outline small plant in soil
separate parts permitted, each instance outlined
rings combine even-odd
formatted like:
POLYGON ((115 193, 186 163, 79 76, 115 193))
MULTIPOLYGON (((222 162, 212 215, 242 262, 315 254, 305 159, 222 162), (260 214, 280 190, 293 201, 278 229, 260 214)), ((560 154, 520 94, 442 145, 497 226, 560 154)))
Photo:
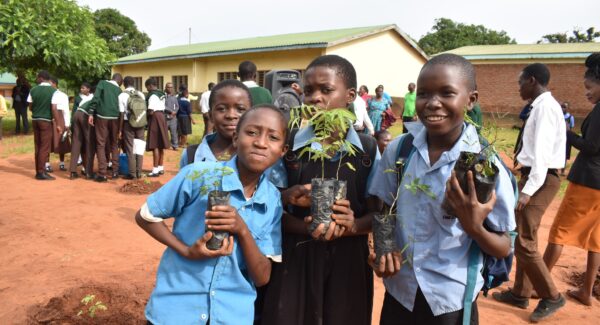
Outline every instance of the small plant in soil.
MULTIPOLYGON (((90 318, 94 318, 96 314, 96 312, 101 310, 105 311, 108 309, 106 305, 100 301, 95 301, 96 296, 92 294, 88 294, 81 300, 81 304, 85 306, 89 306, 87 309, 87 314, 90 318)), ((77 316, 81 316, 85 314, 84 310, 85 308, 78 311, 77 316)))
MULTIPOLYGON (((492 141, 484 145, 478 153, 462 151, 455 165, 454 171, 460 186, 462 190, 465 194, 469 194, 469 189, 467 175, 468 171, 471 171, 473 175, 476 194, 477 198, 480 203, 485 203, 489 201, 496 184, 499 170, 497 166, 494 164, 497 154, 496 148, 494 146, 497 136, 497 128, 494 122, 494 124, 482 129, 483 134, 490 134, 494 133, 494 137, 492 141)), ((450 216, 454 216, 454 212, 450 206, 446 199, 442 202, 442 207, 450 216)), ((477 126, 467 115, 465 107, 465 122, 477 126)), ((468 139, 464 140, 467 144, 475 143, 476 139, 468 139)))
MULTIPOLYGON (((207 169, 199 171, 194 171, 186 177, 193 181, 197 179, 203 179, 203 184, 200 188, 200 196, 208 195, 207 211, 211 211, 214 206, 221 205, 229 205, 230 193, 220 190, 223 177, 234 173, 233 169, 229 167, 217 167, 219 168, 207 169)), ((222 246, 223 240, 229 237, 229 233, 224 231, 211 231, 213 235, 206 245, 209 250, 217 250, 222 246)))
POLYGON ((313 219, 309 231, 313 231, 321 224, 325 224, 325 229, 330 225, 332 211, 331 207, 336 200, 345 199, 347 190, 347 182, 339 180, 339 172, 344 166, 355 172, 354 166, 350 162, 343 163, 344 156, 356 156, 357 149, 345 138, 346 132, 353 124, 356 118, 353 112, 346 108, 325 109, 319 110, 313 106, 303 105, 291 111, 290 125, 299 125, 298 121, 305 117, 313 128, 315 136, 308 141, 308 145, 300 151, 299 158, 309 153, 309 160, 321 162, 321 177, 311 179, 311 215, 313 219), (325 161, 332 159, 339 152, 336 179, 325 179, 325 161), (315 143, 320 144, 320 148, 312 148, 315 143))

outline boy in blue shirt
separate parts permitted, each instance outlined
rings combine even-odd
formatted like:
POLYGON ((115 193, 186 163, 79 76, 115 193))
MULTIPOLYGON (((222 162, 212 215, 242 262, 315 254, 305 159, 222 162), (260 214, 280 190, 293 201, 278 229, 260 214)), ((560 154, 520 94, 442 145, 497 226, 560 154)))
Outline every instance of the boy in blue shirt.
POLYGON ((149 197, 135 217, 138 225, 160 242, 168 246, 161 260, 157 274, 156 286, 147 304, 145 314, 149 322, 156 324, 225 324, 251 324, 254 318, 255 287, 264 285, 269 281, 271 270, 271 259, 279 262, 281 258, 281 218, 282 208, 279 191, 266 178, 263 172, 285 154, 287 131, 285 117, 276 107, 264 105, 249 110, 240 118, 233 140, 238 155, 226 162, 198 162, 187 166, 179 172, 177 176, 149 197), (212 211, 207 211, 207 195, 201 195, 201 188, 213 180, 207 181, 210 176, 197 179, 189 177, 196 172, 211 170, 217 175, 223 167, 231 168, 234 172, 222 176, 219 190, 231 192, 230 205, 213 207, 212 211), (230 236, 218 250, 212 251, 205 246, 213 234, 209 231, 205 233, 205 229, 230 232, 230 236), (161 220, 169 217, 176 217, 172 233, 161 220))
MULTIPOLYGON (((397 149, 405 134, 391 142, 384 153, 368 192, 381 198, 387 206, 391 206, 395 196, 398 196, 396 216, 396 237, 397 247, 407 247, 402 255, 398 252, 388 254, 375 264, 375 254, 369 255, 369 262, 378 276, 383 276, 386 289, 380 324, 462 324, 463 300, 466 288, 469 247, 474 240, 486 254, 498 257, 506 257, 510 251, 510 239, 507 233, 515 228, 514 211, 515 199, 509 176, 499 161, 494 161, 499 171, 495 192, 489 202, 482 204, 476 201, 472 172, 468 173, 470 195, 463 193, 452 170, 462 150, 477 153, 482 151, 476 130, 472 125, 465 124, 463 119, 464 109, 472 107, 477 100, 475 73, 471 64, 462 57, 443 53, 425 64, 420 73, 417 84, 416 109, 420 122, 408 126, 408 130, 414 137, 414 152, 407 161, 401 184, 397 185, 397 174, 384 172, 395 167, 397 149), (420 184, 429 188, 434 198, 419 190, 414 194, 404 186, 418 179, 420 184), (456 215, 450 216, 440 207, 446 196, 456 215)), ((474 301, 470 324, 478 323, 477 305, 474 301)), ((476 297, 483 284, 483 278, 479 274, 473 297, 476 297)), ((483 265, 480 254, 479 270, 483 265)))

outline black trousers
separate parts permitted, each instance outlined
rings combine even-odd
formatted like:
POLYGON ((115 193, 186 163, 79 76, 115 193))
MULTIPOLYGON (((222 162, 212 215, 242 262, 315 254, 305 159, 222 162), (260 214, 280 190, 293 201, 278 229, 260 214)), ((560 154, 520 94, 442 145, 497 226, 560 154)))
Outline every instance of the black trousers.
POLYGON ((27 109, 28 108, 26 104, 17 103, 16 102, 14 106, 16 122, 15 133, 20 133, 21 129, 21 122, 22 120, 23 130, 23 134, 27 134, 29 131, 29 123, 27 109))
MULTIPOLYGON (((423 324, 432 325, 461 325, 463 317, 463 310, 461 310, 436 316, 434 315, 419 287, 416 294, 414 307, 412 312, 407 309, 386 291, 380 319, 380 325, 399 325, 412 324, 419 325, 423 324)), ((476 301, 473 301, 470 324, 473 325, 478 325, 478 311, 476 301)))

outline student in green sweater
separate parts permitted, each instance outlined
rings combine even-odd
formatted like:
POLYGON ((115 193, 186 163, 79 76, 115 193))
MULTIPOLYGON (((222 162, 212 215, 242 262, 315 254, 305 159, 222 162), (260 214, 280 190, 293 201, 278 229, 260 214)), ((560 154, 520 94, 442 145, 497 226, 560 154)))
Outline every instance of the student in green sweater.
POLYGON ((403 116, 402 115, 403 125, 403 134, 408 132, 403 123, 415 121, 417 120, 415 108, 416 96, 416 91, 415 93, 416 85, 411 82, 408 86, 408 92, 405 96, 403 116))
POLYGON ((95 126, 96 146, 96 154, 98 161, 98 173, 95 179, 98 182, 107 182, 107 159, 106 148, 110 148, 113 169, 112 178, 117 180, 119 167, 119 152, 118 143, 121 121, 124 115, 119 111, 118 97, 122 92, 120 87, 123 79, 119 72, 113 75, 112 80, 103 80, 99 82, 96 88, 94 96, 90 103, 89 111, 90 115, 88 121, 90 125, 95 126))
POLYGON ((256 83, 257 67, 253 62, 249 61, 245 61, 239 64, 238 70, 238 74, 242 82, 249 88, 252 99, 253 105, 268 104, 272 104, 273 100, 270 91, 263 87, 261 87, 256 83))
POLYGON ((32 112, 32 123, 34 131, 35 159, 36 174, 35 177, 38 180, 54 180, 55 178, 47 174, 45 168, 45 164, 49 156, 53 137, 53 132, 62 133, 62 129, 59 125, 54 131, 52 127, 52 120, 54 119, 58 121, 61 117, 56 109, 52 107, 51 101, 55 90, 49 83, 50 77, 48 71, 43 70, 38 73, 36 81, 39 85, 31 89, 27 101, 32 112))

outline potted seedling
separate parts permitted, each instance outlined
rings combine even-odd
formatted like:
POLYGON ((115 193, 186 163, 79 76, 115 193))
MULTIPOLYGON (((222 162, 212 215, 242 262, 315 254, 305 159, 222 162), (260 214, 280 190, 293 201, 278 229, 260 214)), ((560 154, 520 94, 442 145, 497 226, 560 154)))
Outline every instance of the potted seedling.
MULTIPOLYGON (((208 195, 207 202, 207 211, 211 211, 214 206, 221 205, 229 205, 230 193, 221 190, 221 184, 224 176, 234 173, 234 169, 224 166, 211 169, 207 169, 199 171, 193 171, 188 177, 189 179, 194 180, 201 178, 204 184, 200 187, 200 192, 201 196, 208 195)), ((221 248, 223 241, 229 237, 229 233, 225 231, 210 231, 214 234, 207 243, 206 245, 209 250, 217 250, 221 248)))
POLYGON ((296 123, 301 118, 305 118, 314 130, 315 136, 308 141, 308 145, 300 151, 299 158, 309 153, 309 160, 321 162, 321 177, 311 179, 311 210, 312 222, 309 228, 310 232, 314 231, 320 223, 325 225, 326 230, 331 222, 332 206, 334 202, 345 198, 347 193, 347 182, 339 180, 339 172, 341 168, 346 167, 354 171, 354 167, 350 162, 343 163, 344 157, 356 155, 356 149, 345 137, 346 132, 352 125, 356 118, 353 112, 345 108, 318 110, 312 106, 304 105, 292 111, 291 123, 296 123), (325 163, 333 158, 338 152, 342 152, 337 164, 336 179, 325 178, 325 163), (315 143, 320 144, 319 148, 312 148, 315 143))
MULTIPOLYGON (((495 141, 496 135, 491 143, 484 143, 480 151, 476 153, 472 152, 461 152, 459 158, 455 164, 454 171, 460 186, 462 190, 465 194, 469 194, 468 180, 467 175, 468 171, 472 171, 477 199, 481 203, 487 203, 490 199, 496 184, 499 170, 495 165, 494 161, 497 155, 497 152, 493 144, 495 141)), ((453 216, 454 212, 450 206, 446 199, 442 203, 442 207, 448 214, 453 216)), ((465 121, 475 126, 478 126, 467 116, 465 108, 465 121)), ((466 139, 467 142, 476 140, 466 139)), ((490 128, 496 130, 495 125, 490 128)))

